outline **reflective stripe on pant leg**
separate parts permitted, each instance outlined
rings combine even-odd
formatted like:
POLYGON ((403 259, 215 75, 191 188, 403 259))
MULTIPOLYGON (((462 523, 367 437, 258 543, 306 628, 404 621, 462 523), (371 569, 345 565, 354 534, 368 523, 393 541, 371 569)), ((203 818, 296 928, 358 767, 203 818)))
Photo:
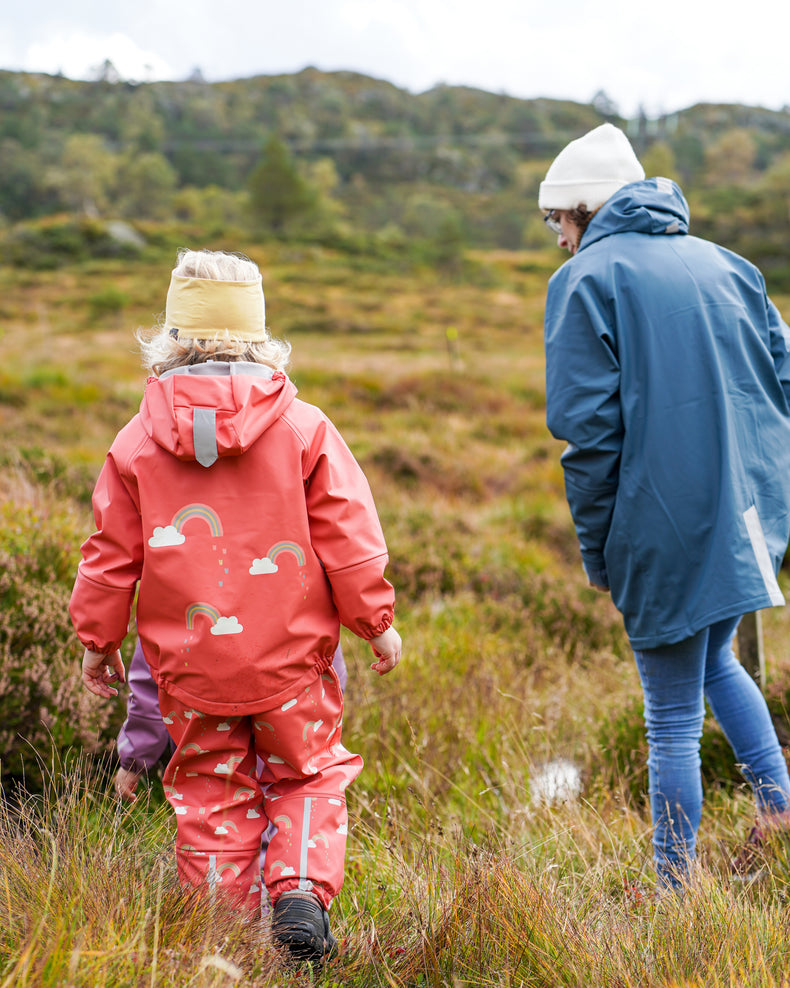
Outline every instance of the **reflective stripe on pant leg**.
POLYGON ((163 718, 177 747, 165 773, 165 793, 177 817, 177 861, 181 882, 194 886, 206 885, 210 894, 219 889, 243 909, 259 913, 261 889, 259 860, 261 833, 267 822, 262 807, 262 796, 255 772, 255 757, 252 747, 250 718, 224 718, 195 711, 166 694, 160 693, 163 718))
POLYGON ((311 805, 311 800, 309 797, 304 799, 304 803, 301 846, 299 873, 299 888, 304 891, 308 891, 312 889, 312 882, 308 879, 307 868, 308 847, 310 839, 311 805))
POLYGON ((265 879, 273 903, 283 891, 299 888, 315 892, 327 906, 342 886, 348 822, 344 791, 362 769, 362 758, 347 751, 341 742, 342 696, 333 670, 329 670, 289 701, 254 718, 256 746, 264 767, 261 780, 265 795, 265 811, 278 829, 272 837, 266 858, 265 879))

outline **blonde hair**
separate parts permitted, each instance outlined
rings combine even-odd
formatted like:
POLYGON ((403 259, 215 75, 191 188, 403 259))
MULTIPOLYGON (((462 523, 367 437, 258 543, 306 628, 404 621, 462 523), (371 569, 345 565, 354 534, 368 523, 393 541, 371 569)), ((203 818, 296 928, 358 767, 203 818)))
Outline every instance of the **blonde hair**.
MULTIPOLYGON (((289 364, 291 349, 290 343, 269 337, 265 340, 252 342, 241 340, 227 332, 218 339, 179 339, 160 324, 150 336, 138 331, 136 337, 140 345, 144 367, 157 377, 174 368, 206 362, 210 360, 232 362, 243 361, 265 365, 283 372, 289 364)), ((183 249, 178 252, 176 265, 172 273, 178 276, 237 282, 257 281, 261 275, 256 263, 243 255, 207 250, 198 251, 183 249)))

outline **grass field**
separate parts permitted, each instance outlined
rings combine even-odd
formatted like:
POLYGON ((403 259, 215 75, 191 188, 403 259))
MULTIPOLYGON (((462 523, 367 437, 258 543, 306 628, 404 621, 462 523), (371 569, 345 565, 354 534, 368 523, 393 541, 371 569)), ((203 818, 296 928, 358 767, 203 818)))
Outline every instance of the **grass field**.
MULTIPOLYGON (((389 545, 405 659, 392 676, 374 677, 367 645, 347 634, 342 640, 350 671, 344 741, 367 765, 349 793, 350 831, 346 885, 331 911, 341 953, 323 972, 288 972, 269 946, 267 926, 244 926, 220 908, 209 913, 178 892, 171 849, 174 826, 157 781, 135 807, 118 806, 106 790, 109 767, 87 757, 44 763, 41 792, 3 810, 0 822, 0 986, 196 986, 317 984, 331 986, 787 986, 789 852, 781 845, 759 883, 732 885, 728 858, 751 824, 752 803, 720 735, 712 725, 703 751, 706 792, 698 884, 679 900, 653 897, 640 692, 624 633, 609 599, 586 588, 563 492, 559 446, 545 430, 541 314, 547 278, 561 258, 558 252, 472 255, 454 276, 311 248, 230 245, 252 255, 263 271, 269 329, 293 343, 292 376, 303 398, 322 407, 337 424, 369 476, 389 545)), ((40 526, 64 526, 84 537, 92 528, 87 496, 113 434, 136 410, 144 381, 132 332, 152 324, 162 309, 174 253, 126 268, 115 261, 37 273, 0 269, 0 326, 5 358, 0 376, 4 444, 0 502, 9 517, 30 508, 40 526)), ((790 621, 782 608, 763 615, 771 708, 781 715, 790 676, 790 621)), ((788 315, 790 299, 775 299, 788 315)))

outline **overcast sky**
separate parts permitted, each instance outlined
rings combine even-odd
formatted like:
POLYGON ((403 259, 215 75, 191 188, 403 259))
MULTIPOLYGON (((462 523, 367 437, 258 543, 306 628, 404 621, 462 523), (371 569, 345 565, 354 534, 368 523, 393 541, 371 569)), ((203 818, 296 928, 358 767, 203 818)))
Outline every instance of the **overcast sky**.
POLYGON ((96 67, 109 58, 124 78, 139 81, 188 78, 197 67, 208 82, 298 71, 310 64, 324 70, 349 69, 386 80, 417 94, 439 83, 467 85, 524 98, 549 97, 588 102, 603 89, 629 117, 641 106, 652 116, 704 102, 737 102, 777 109, 790 104, 790 2, 786 0, 666 0, 658 5, 629 0, 320 0, 253 0, 235 5, 214 0, 109 2, 105 0, 25 0, 5 13, 0 24, 0 68, 65 74, 73 78, 91 78, 96 67))

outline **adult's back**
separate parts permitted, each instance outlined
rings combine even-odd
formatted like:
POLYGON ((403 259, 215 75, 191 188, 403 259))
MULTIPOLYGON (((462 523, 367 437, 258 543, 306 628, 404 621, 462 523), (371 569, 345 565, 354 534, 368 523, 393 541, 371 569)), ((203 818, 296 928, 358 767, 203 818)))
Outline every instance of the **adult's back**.
POLYGON ((571 443, 563 458, 567 493, 588 570, 604 571, 634 647, 647 648, 684 639, 715 621, 784 601, 775 576, 790 534, 790 368, 785 324, 768 298, 761 273, 746 260, 718 246, 688 234, 688 207, 677 184, 661 178, 629 183, 610 198, 592 218, 573 257, 550 280, 546 309, 547 419, 552 434, 571 443))

